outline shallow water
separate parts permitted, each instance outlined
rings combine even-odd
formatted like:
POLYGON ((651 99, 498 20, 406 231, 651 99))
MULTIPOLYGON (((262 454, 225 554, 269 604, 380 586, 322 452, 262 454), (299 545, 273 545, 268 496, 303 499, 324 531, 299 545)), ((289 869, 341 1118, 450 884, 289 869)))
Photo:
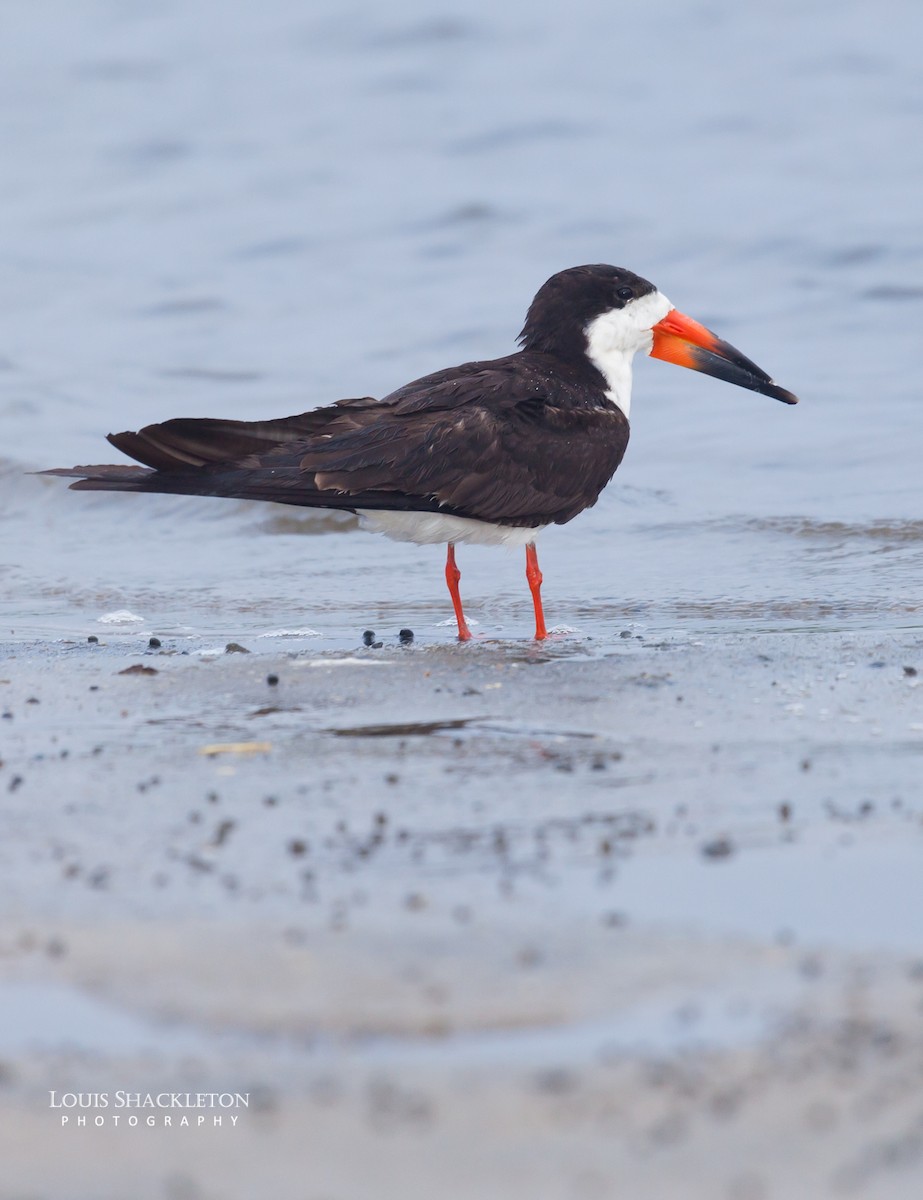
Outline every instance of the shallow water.
MULTIPOLYGON (((804 399, 796 409, 646 360, 636 373, 632 447, 597 509, 541 538, 549 621, 601 643, 629 624, 645 630, 919 625, 920 310, 923 91, 916 54, 923 17, 912 3, 842 4, 832 21, 828 4, 611 6, 605 4, 476 6, 454 13, 402 0, 384 9, 289 1, 135 5, 59 0, 5 21, 0 122, 0 419, 4 433, 0 485, 4 543, 0 616, 16 639, 88 634, 104 614, 127 607, 150 629, 236 637, 309 626, 326 646, 353 645, 364 627, 444 638, 450 613, 439 549, 394 545, 329 515, 223 501, 69 494, 61 481, 27 477, 26 469, 113 460, 104 433, 178 415, 277 416, 350 395, 378 394, 447 363, 508 353, 534 289, 553 271, 585 260, 623 263, 654 279, 677 305, 714 327, 804 399)), ((463 590, 480 633, 527 637, 531 609, 518 553, 463 549, 463 590)))

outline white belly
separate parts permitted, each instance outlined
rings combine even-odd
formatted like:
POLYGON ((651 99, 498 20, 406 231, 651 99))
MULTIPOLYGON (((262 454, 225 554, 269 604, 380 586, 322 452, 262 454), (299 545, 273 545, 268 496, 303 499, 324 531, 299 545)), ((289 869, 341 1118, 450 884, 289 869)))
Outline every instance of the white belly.
POLYGON ((546 526, 527 528, 497 525, 477 520, 438 513, 361 510, 357 511, 362 527, 370 531, 382 533, 395 540, 413 542, 419 544, 471 543, 485 545, 523 546, 532 541, 546 526))

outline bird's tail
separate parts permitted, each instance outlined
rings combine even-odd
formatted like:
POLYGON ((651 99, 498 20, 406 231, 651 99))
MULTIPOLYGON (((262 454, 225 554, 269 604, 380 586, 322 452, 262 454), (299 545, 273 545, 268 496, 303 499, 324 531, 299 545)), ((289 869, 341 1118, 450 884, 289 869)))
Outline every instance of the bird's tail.
POLYGON ((100 490, 137 492, 162 490, 159 488, 150 486, 157 473, 151 468, 123 465, 94 465, 52 469, 39 472, 40 474, 61 477, 70 477, 77 480, 69 486, 74 490, 100 490))
POLYGON ((320 492, 313 486, 313 474, 300 471, 297 462, 264 467, 262 459, 316 432, 320 411, 274 421, 255 422, 203 419, 178 419, 148 426, 138 431, 107 435, 111 444, 143 465, 94 465, 46 470, 42 474, 75 479, 70 489, 81 491, 110 491, 265 500, 298 506, 351 509, 355 501, 349 496, 333 491, 320 492))
POLYGON ((234 495, 234 487, 240 485, 248 457, 311 435, 318 421, 313 413, 271 421, 250 422, 208 419, 176 419, 148 426, 140 430, 109 434, 107 440, 118 449, 144 466, 122 465, 95 465, 45 470, 41 474, 77 479, 70 485, 73 490, 115 491, 184 494, 234 495))

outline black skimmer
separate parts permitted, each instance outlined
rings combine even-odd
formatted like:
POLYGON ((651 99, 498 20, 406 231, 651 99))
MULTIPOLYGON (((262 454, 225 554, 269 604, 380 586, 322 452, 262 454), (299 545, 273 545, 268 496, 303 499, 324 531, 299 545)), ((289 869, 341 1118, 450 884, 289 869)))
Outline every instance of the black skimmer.
POLYGON ((691 368, 792 405, 798 401, 739 351, 678 310, 652 283, 627 270, 607 265, 586 265, 559 272, 542 285, 529 308, 517 353, 496 360, 469 362, 413 381, 384 398, 347 399, 298 415, 272 420, 175 419, 107 437, 110 443, 144 466, 112 465, 58 469, 46 473, 79 477, 73 488, 245 498, 355 512, 367 529, 419 544, 447 543, 446 577, 462 641, 470 638, 460 596, 454 545, 461 542, 526 546, 526 573, 534 604, 536 640, 546 638, 535 537, 546 525, 566 523, 593 505, 620 464, 628 443, 633 356, 638 352, 691 368))

